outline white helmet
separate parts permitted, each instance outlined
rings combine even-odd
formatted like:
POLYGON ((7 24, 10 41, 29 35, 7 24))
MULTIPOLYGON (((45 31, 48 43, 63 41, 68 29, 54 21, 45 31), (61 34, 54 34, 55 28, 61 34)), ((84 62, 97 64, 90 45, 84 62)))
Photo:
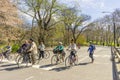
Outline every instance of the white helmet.
POLYGON ((62 42, 60 42, 58 43, 62 45, 62 42))

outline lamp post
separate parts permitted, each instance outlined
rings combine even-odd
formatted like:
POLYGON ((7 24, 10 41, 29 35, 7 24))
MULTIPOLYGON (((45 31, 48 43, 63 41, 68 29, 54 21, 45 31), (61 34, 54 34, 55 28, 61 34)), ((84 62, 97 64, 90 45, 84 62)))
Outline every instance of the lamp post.
POLYGON ((101 13, 111 13, 112 14, 112 19, 113 25, 113 34, 114 38, 113 36, 114 40, 114 46, 115 48, 116 38, 116 27, 115 23, 114 14, 113 15, 112 12, 108 12, 104 11, 104 12, 101 13))

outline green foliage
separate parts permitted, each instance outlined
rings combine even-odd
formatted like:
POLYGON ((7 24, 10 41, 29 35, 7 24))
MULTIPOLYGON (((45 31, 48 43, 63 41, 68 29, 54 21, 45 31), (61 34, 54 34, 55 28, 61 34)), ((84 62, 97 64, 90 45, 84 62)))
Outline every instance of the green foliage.
POLYGON ((14 44, 12 47, 12 52, 14 53, 18 50, 20 46, 18 44, 14 44))
POLYGON ((79 43, 81 45, 88 45, 87 41, 86 43, 86 38, 82 35, 80 35, 77 40, 76 43, 78 44, 79 43))

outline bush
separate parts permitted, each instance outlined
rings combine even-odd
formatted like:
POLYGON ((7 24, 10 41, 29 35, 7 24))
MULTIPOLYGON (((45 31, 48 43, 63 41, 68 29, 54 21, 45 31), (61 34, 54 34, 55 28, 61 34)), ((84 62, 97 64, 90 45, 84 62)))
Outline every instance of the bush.
POLYGON ((13 53, 17 52, 17 51, 20 47, 18 44, 14 44, 12 47, 12 51, 13 53))

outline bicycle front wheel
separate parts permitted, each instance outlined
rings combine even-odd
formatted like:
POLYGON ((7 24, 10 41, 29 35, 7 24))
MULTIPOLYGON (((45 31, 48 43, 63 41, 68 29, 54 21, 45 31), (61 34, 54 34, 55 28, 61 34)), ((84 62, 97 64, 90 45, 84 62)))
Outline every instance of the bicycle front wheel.
POLYGON ((70 56, 68 56, 67 58, 66 56, 65 63, 65 67, 70 67, 71 65, 70 60, 70 56))
POLYGON ((58 64, 57 55, 53 55, 51 59, 51 64, 54 65, 58 64))
POLYGON ((19 53, 17 56, 16 54, 15 61, 17 64, 18 60, 21 56, 19 53))
POLYGON ((18 67, 24 67, 28 66, 28 60, 27 60, 22 56, 20 57, 19 58, 17 63, 18 65, 18 67))
POLYGON ((9 61, 13 61, 14 59, 14 55, 13 54, 9 54, 7 58, 9 61))

